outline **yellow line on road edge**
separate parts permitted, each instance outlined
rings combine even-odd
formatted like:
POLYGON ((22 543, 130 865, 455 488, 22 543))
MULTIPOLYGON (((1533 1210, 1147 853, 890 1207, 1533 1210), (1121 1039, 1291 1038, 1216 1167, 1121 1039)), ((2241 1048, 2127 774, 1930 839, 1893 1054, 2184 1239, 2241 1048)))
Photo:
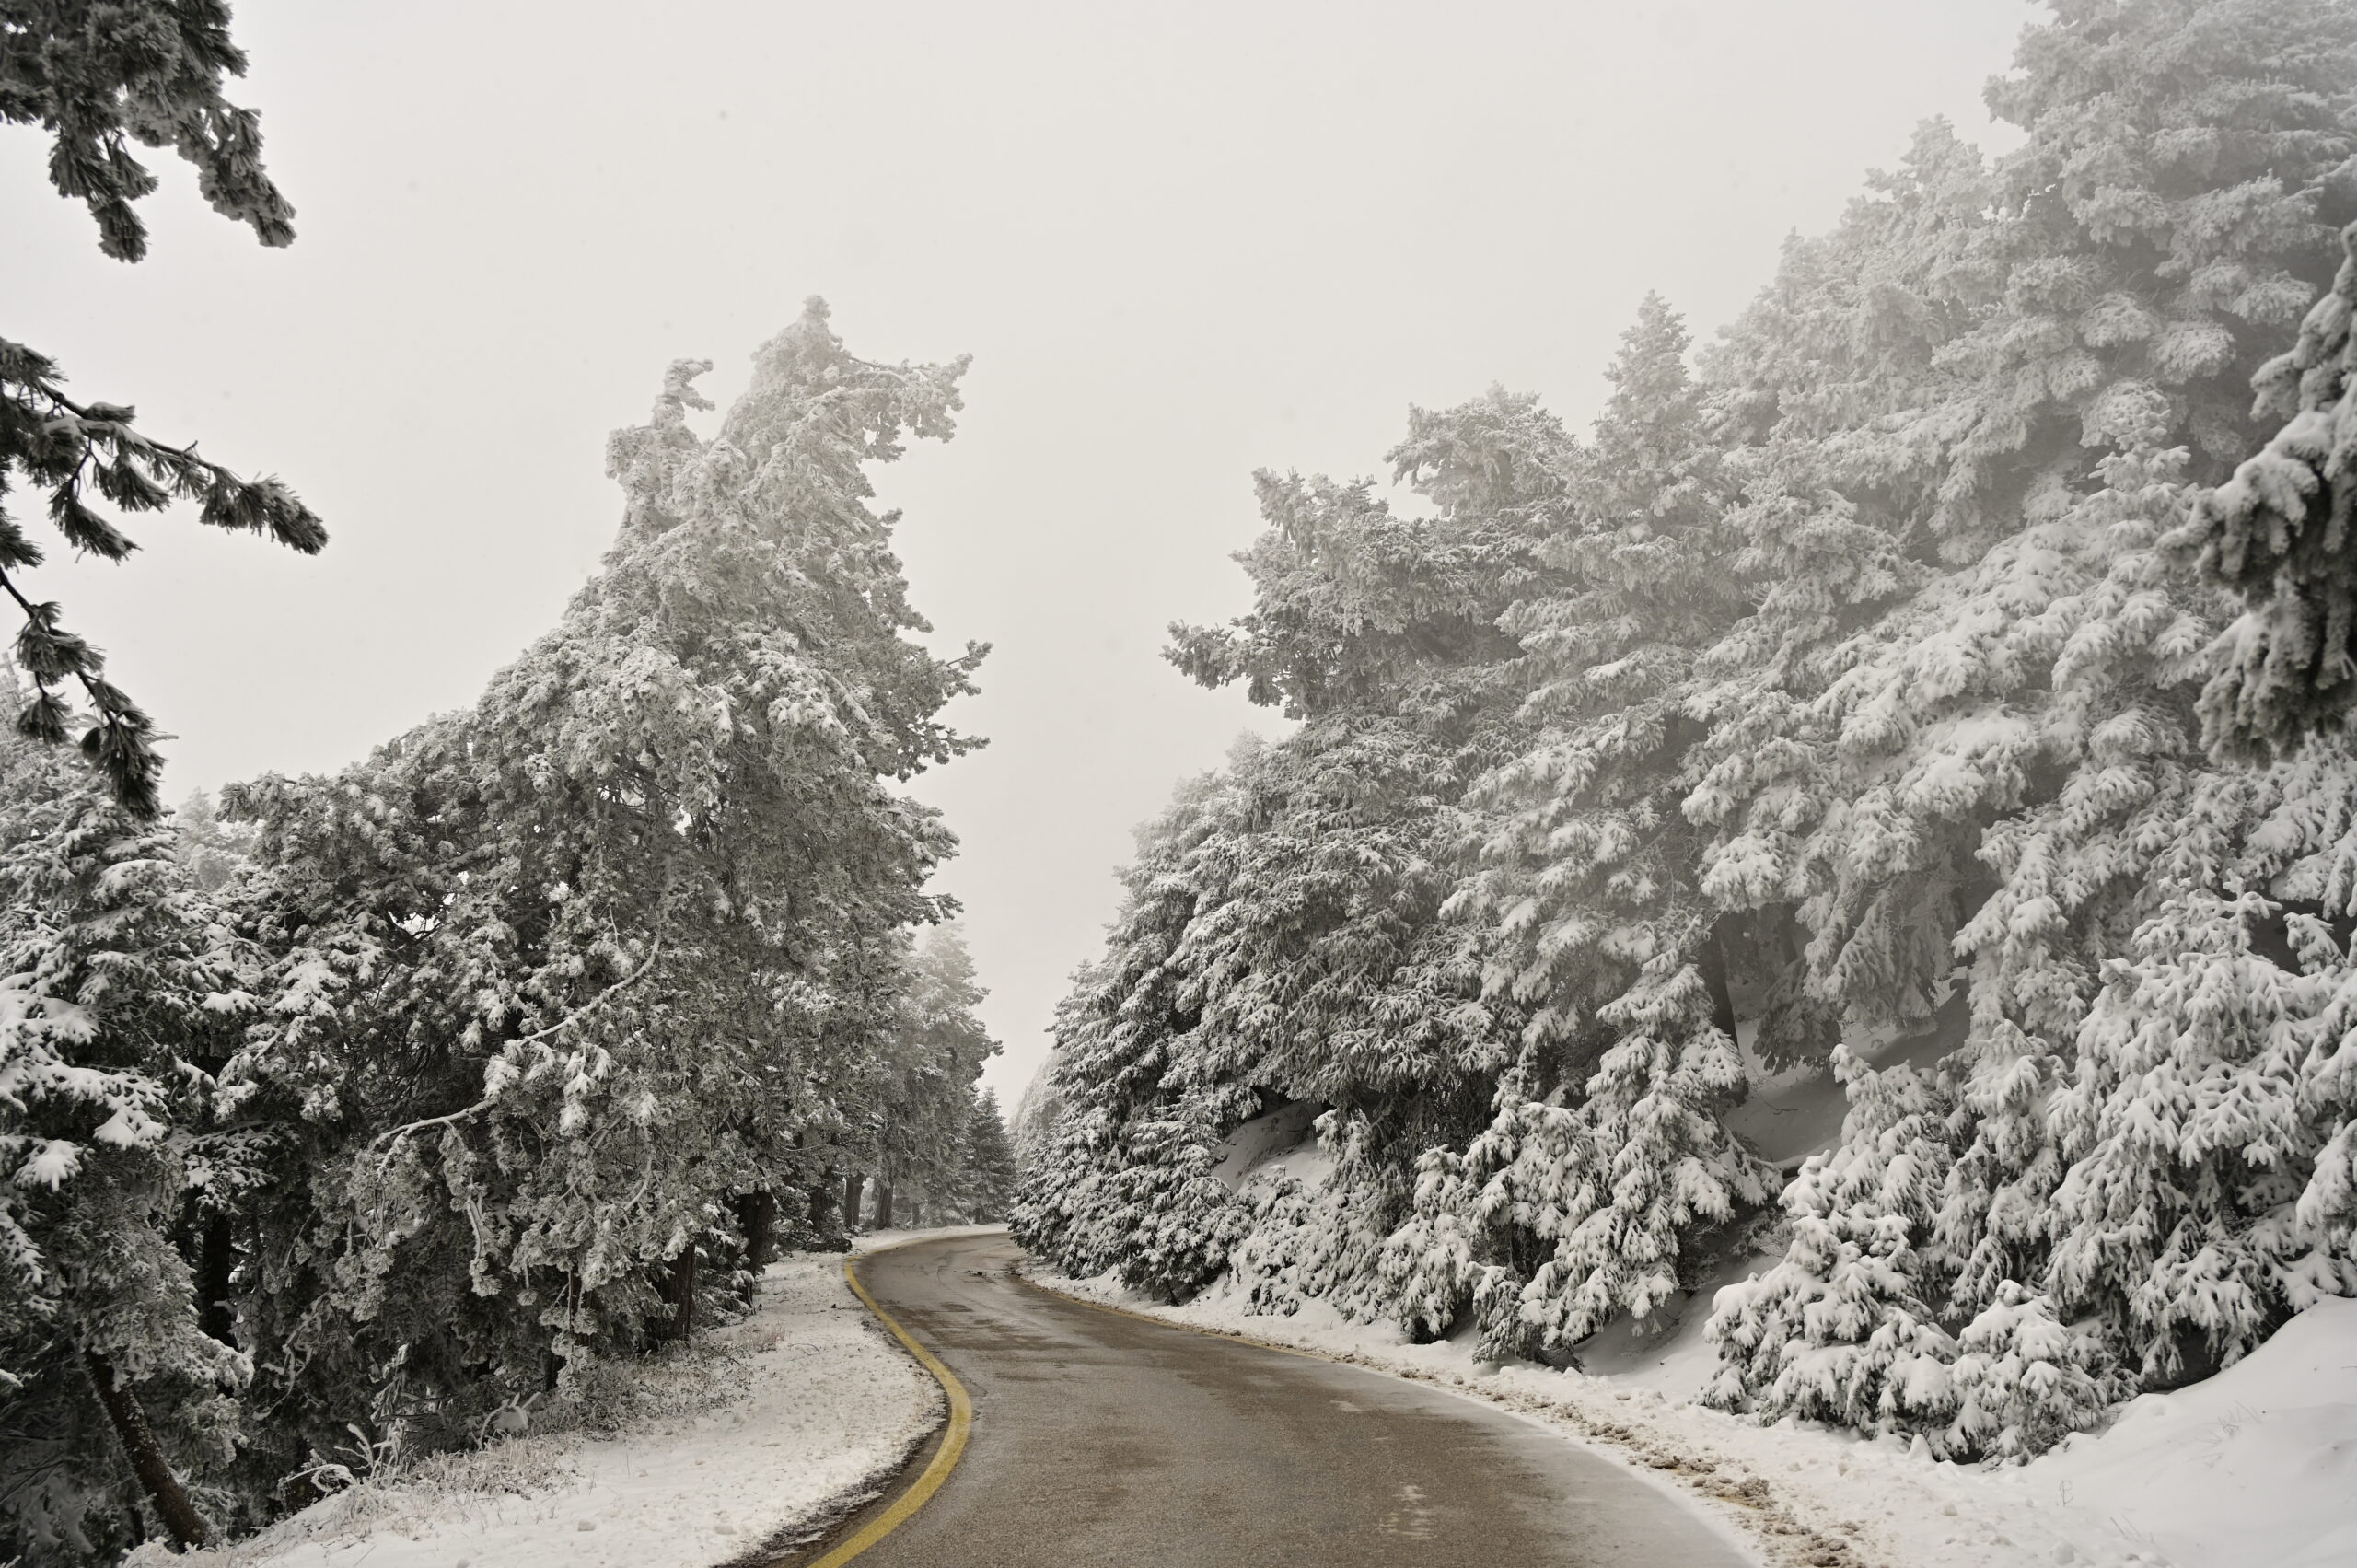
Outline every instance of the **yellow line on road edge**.
POLYGON ((957 1377, 876 1302, 857 1277, 852 1259, 844 1262, 845 1280, 869 1309, 943 1388, 949 1401, 949 1421, 941 1445, 922 1475, 897 1500, 846 1540, 807 1568, 838 1568, 862 1554, 916 1513, 942 1485, 961 1457, 971 1423, 970 1398, 957 1377))

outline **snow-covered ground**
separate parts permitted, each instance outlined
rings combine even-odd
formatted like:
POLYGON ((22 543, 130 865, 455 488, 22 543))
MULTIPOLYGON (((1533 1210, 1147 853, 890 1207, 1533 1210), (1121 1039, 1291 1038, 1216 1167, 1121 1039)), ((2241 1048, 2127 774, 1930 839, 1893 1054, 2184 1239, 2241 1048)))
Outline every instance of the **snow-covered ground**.
POLYGON ((2027 1564, 2091 1564, 2109 1568, 2345 1568, 2357 1563, 2357 1302, 2328 1302, 2299 1318, 2247 1361, 2203 1384, 2125 1405, 2112 1426, 2026 1466, 1987 1469, 1938 1463, 1901 1444, 1786 1424, 1764 1428, 1692 1402, 1716 1362, 1693 1311, 1679 1330, 1654 1341, 1591 1344, 1588 1372, 1478 1365, 1467 1341, 1411 1346, 1394 1327, 1348 1323, 1320 1303, 1286 1318, 1248 1313, 1222 1282, 1182 1307, 1154 1306, 1109 1279, 1076 1281, 1038 1274, 1040 1284, 1183 1324, 1314 1352, 1437 1385, 1530 1414, 1676 1482, 1747 1531, 1769 1562, 1886 1568, 2019 1568, 2027 1564))
MULTIPOLYGON (((841 1254, 800 1254, 770 1268, 755 1312, 742 1322, 702 1337, 692 1352, 606 1373, 604 1394, 619 1429, 540 1431, 464 1453, 435 1456, 392 1478, 366 1481, 243 1540, 182 1557, 152 1543, 131 1560, 134 1568, 706 1568, 801 1536, 885 1480, 938 1421, 939 1389, 880 1329, 843 1283, 841 1254)), ((918 1233, 863 1238, 863 1251, 918 1233)))
MULTIPOLYGON (((1691 1402, 1716 1361, 1694 1311, 1668 1336, 1591 1342, 1585 1373, 1476 1364, 1465 1342, 1413 1346, 1388 1326, 1348 1324, 1320 1304, 1288 1318, 1249 1314, 1220 1284, 1180 1308, 1151 1305, 1110 1283, 1040 1277, 1050 1287, 1192 1326, 1332 1355, 1510 1407, 1652 1470, 1747 1532, 1767 1562, 1868 1568, 2020 1568, 2030 1563, 2154 1568, 2348 1568, 2357 1551, 2357 1302, 2328 1301, 2298 1318, 2241 1365, 2200 1385, 2128 1403, 2112 1424, 2027 1466, 1984 1469, 1939 1464, 1896 1443, 1866 1443, 1840 1432, 1757 1426, 1691 1402)), ((706 1337, 696 1352, 618 1372, 605 1392, 617 1431, 552 1430, 428 1460, 396 1477, 365 1481, 247 1539, 182 1558, 153 1543, 131 1561, 142 1568, 546 1568, 546 1564, 707 1568, 799 1537, 880 1483, 938 1419, 938 1390, 877 1327, 843 1283, 839 1254, 798 1255, 770 1269, 755 1316, 706 1337)), ((864 1252, 889 1245, 938 1232, 889 1232, 862 1239, 864 1252)))
POLYGON ((2168 1394, 2147 1395, 2127 1403, 2103 1434, 2074 1438, 2026 1470, 2034 1487, 2098 1520, 2154 1560, 2192 1568, 2345 1568, 2357 1563, 2357 1299, 2323 1301, 2293 1319, 2255 1353, 2223 1374, 2168 1394))
POLYGON ((853 1257, 862 1256, 915 1240, 1004 1232, 1006 1225, 1002 1223, 911 1229, 898 1228, 864 1233, 858 1237, 853 1257))

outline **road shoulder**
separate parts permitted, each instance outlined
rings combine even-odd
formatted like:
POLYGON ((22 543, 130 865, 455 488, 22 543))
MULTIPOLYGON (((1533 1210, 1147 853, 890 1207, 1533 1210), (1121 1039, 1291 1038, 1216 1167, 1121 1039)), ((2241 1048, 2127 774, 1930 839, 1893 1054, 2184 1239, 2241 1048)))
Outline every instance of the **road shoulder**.
POLYGON ((1083 1303, 1264 1347, 1311 1354, 1422 1384, 1518 1415, 1638 1472, 1712 1522, 1730 1539, 1774 1568, 2025 1568, 2095 1562, 2042 1518, 2025 1495, 2022 1472, 1934 1465, 1891 1445, 1863 1443, 1845 1434, 1761 1427, 1646 1389, 1617 1389, 1602 1379, 1527 1365, 1484 1369, 1461 1344, 1411 1345, 1387 1326, 1347 1323, 1325 1308, 1289 1317, 1244 1313, 1213 1294, 1178 1307, 1154 1303, 1108 1279, 1078 1281, 1053 1274, 1034 1261, 1018 1272, 1032 1286, 1083 1303))
POLYGON ((573 1412, 526 1435, 440 1456, 360 1482, 250 1537, 183 1556, 151 1542, 126 1565, 131 1568, 700 1568, 732 1561, 773 1561, 774 1551, 818 1531, 891 1481, 940 1422, 937 1387, 877 1325, 842 1280, 842 1254, 798 1254, 771 1267, 751 1316, 702 1336, 693 1350, 608 1366, 599 1375, 623 1392, 624 1417, 609 1424, 595 1409, 573 1412))

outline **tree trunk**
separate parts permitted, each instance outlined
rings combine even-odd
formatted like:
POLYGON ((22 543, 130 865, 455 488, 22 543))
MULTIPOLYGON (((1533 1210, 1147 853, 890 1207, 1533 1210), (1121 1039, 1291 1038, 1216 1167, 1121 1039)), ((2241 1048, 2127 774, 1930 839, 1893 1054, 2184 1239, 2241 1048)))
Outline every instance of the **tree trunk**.
POLYGON ((86 1367, 99 1400, 152 1504, 181 1551, 205 1546, 210 1534, 157 1443, 133 1390, 118 1385, 113 1367, 99 1352, 85 1350, 86 1367))
POLYGON ((877 1186, 876 1209, 876 1229, 888 1231, 894 1225, 894 1191, 889 1180, 879 1177, 877 1186))
POLYGON ((744 1243, 746 1270, 748 1274, 745 1295, 749 1307, 757 1292, 759 1278, 773 1257, 777 1200, 772 1192, 763 1188, 739 1196, 734 1204, 744 1243))
POLYGON ((675 1261, 672 1297, 675 1309, 670 1333, 672 1339, 684 1343, 691 1338, 693 1318, 698 1247, 691 1238, 675 1261))
POLYGON ((1736 1019, 1727 976, 1727 966, 1722 939, 1714 928, 1701 941, 1697 956, 1697 964, 1710 997, 1713 1022, 1727 1036, 1731 1044, 1736 1040, 1736 1019))
POLYGON ((195 1274, 201 1306, 200 1329, 223 1344, 235 1345, 234 1320, 230 1294, 235 1258, 230 1223, 226 1215, 214 1215, 203 1220, 195 1274))
POLYGON ((824 1236, 833 1225, 842 1196, 842 1184, 839 1172, 830 1167, 820 1179, 812 1190, 807 1202, 807 1227, 814 1235, 824 1236))
POLYGON ((737 1202, 737 1213, 746 1248, 747 1266, 757 1273, 774 1260, 776 1220, 778 1205, 776 1195, 766 1188, 743 1195, 737 1202))
POLYGON ((861 1206, 865 1178, 863 1173, 854 1171, 846 1173, 844 1186, 844 1230, 847 1235, 855 1235, 860 1227, 861 1206))

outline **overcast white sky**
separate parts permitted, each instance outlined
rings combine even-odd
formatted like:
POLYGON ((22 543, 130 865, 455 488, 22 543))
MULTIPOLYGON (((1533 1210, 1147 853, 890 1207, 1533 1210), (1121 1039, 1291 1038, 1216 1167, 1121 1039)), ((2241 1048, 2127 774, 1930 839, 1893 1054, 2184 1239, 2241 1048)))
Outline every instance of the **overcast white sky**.
POLYGON ((1189 685, 1157 658, 1167 621, 1225 620, 1247 602, 1229 554, 1256 534, 1255 467, 1376 473, 1411 404, 1447 405, 1500 380, 1585 424, 1618 334, 1653 288, 1711 332, 1767 281, 1784 235, 1824 228, 1922 118, 1942 113, 1996 148, 1979 94, 2034 12, 2023 0, 1573 0, 1510 5, 976 3, 373 4, 239 0, 235 28, 254 65, 235 97, 262 110, 269 165, 299 210, 295 248, 269 252, 203 207, 187 175, 160 155, 150 260, 129 268, 99 256, 85 213, 48 191, 39 133, 0 129, 0 331, 61 359, 81 395, 137 403, 145 429, 293 482, 335 534, 315 561, 168 520, 145 520, 127 566, 53 566, 35 575, 171 731, 169 796, 261 772, 333 769, 432 712, 458 706, 554 619, 607 543, 620 509, 600 466, 607 430, 642 419, 670 358, 712 357, 716 397, 742 388, 748 352, 821 292, 852 351, 874 359, 974 357, 961 435, 879 475, 919 601, 952 649, 970 636, 997 645, 958 721, 992 747, 921 784, 967 844, 943 884, 960 897, 1004 1054, 989 1075, 1010 1103, 1042 1058, 1051 1007, 1109 917, 1132 826, 1266 714, 1189 685))

